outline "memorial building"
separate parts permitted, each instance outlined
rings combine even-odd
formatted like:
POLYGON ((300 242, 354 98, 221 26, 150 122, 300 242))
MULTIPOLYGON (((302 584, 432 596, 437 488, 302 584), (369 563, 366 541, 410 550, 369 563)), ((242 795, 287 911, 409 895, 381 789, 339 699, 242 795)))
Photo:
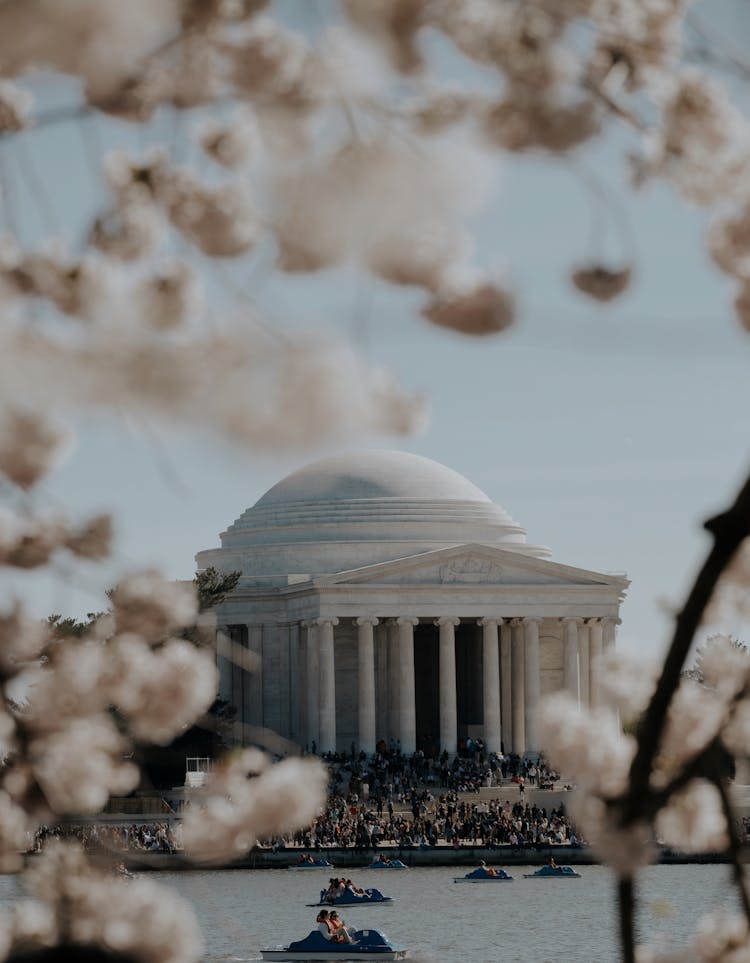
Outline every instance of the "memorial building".
POLYGON ((371 754, 380 740, 399 743, 403 752, 455 753, 462 739, 481 737, 489 750, 534 755, 539 751, 536 717, 540 699, 563 688, 587 705, 600 701, 598 664, 602 652, 613 646, 627 579, 553 562, 547 548, 527 543, 525 530, 462 475, 432 460, 402 452, 369 450, 314 462, 279 481, 221 535, 221 547, 197 553, 198 568, 242 572, 237 588, 218 610, 218 625, 234 643, 258 655, 256 671, 249 672, 235 662, 220 658, 220 694, 237 708, 236 740, 243 743, 259 727, 318 751, 361 749, 371 754))

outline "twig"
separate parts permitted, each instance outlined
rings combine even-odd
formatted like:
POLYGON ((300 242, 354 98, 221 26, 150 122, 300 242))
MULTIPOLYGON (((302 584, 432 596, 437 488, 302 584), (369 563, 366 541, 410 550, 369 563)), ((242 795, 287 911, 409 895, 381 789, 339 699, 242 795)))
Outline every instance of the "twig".
POLYGON ((603 103, 603 105, 613 114, 625 122, 634 129, 642 133, 647 129, 646 123, 632 111, 620 104, 601 89, 601 87, 585 79, 581 83, 581 87, 603 103))
POLYGON ((637 259, 637 246, 632 226, 627 210, 624 205, 619 202, 616 192, 609 192, 606 186, 599 177, 578 158, 568 160, 569 169, 578 177, 593 199, 598 199, 601 203, 611 219, 625 253, 624 258, 626 262, 635 263, 637 259))
POLYGON ((693 11, 686 15, 685 22, 701 40, 705 46, 697 51, 700 54, 708 54, 714 64, 720 64, 719 56, 723 54, 726 63, 747 80, 750 75, 750 63, 745 57, 742 48, 734 45, 731 39, 718 32, 713 24, 708 24, 700 20, 693 11), (722 48, 717 52, 717 47, 722 48))

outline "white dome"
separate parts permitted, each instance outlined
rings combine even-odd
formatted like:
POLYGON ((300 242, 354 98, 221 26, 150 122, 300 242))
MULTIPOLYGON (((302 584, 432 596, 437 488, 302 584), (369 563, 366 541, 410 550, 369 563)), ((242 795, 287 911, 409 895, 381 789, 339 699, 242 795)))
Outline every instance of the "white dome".
POLYGON ((285 584, 289 575, 314 575, 328 574, 462 544, 479 543, 538 557, 549 557, 548 549, 526 544, 525 532, 502 507, 493 503, 485 493, 452 469, 423 457, 398 451, 369 450, 315 461, 279 481, 221 535, 222 548, 198 553, 199 567, 214 565, 224 570, 242 569, 244 583, 285 584))
POLYGON ((478 488, 452 469, 423 457, 396 451, 371 450, 317 461, 293 473, 275 485, 230 527, 224 538, 242 534, 244 544, 248 533, 253 532, 265 543, 280 541, 352 541, 436 537, 444 543, 449 533, 451 542, 476 541, 479 535, 497 542, 499 535, 510 541, 523 541, 524 532, 503 509, 496 505, 478 488))
POLYGON ((369 450, 350 455, 331 457, 317 461, 294 472, 275 485, 257 502, 255 507, 300 501, 329 501, 394 498, 428 500, 453 500, 490 503, 487 495, 456 471, 425 457, 399 451, 369 450))

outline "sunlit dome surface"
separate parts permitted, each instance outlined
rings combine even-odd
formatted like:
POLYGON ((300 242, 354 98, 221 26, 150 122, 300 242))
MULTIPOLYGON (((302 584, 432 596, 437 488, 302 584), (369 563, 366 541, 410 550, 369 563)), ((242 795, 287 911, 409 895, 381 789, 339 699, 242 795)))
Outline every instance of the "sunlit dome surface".
POLYGON ((285 562, 279 557, 272 566, 275 573, 283 566, 289 571, 319 572, 332 570, 332 543, 340 545, 341 570, 392 558, 470 542, 496 546, 538 557, 549 557, 548 549, 526 544, 525 532, 502 507, 494 504, 484 492, 453 469, 424 457, 399 451, 369 450, 319 460, 299 469, 277 483, 237 519, 222 536, 223 549, 252 549, 259 575, 265 568, 263 555, 269 564, 274 547, 286 546, 285 562))
POLYGON ((425 457, 399 451, 371 450, 350 455, 327 458, 317 461, 294 472, 272 487, 257 503, 255 508, 299 501, 330 501, 371 499, 446 500, 489 503, 487 495, 456 471, 425 457))

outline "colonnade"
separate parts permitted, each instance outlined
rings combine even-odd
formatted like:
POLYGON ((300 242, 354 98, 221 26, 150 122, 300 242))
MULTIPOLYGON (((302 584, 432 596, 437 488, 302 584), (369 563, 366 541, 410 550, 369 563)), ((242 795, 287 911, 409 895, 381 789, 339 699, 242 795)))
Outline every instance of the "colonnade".
MULTIPOLYGON (((504 741, 506 751, 535 756, 539 753, 537 717, 541 691, 540 633, 543 617, 501 618, 488 616, 476 619, 482 630, 483 739, 489 752, 499 752, 504 741)), ((339 623, 338 618, 320 618, 302 623, 306 631, 307 742, 315 742, 320 752, 336 751, 336 707, 334 629, 339 623)), ((387 620, 387 688, 385 706, 388 734, 399 739, 403 753, 410 754, 416 750, 416 710, 414 652, 414 629, 420 620, 410 615, 387 620)), ((562 617, 563 688, 583 704, 600 705, 599 662, 602 653, 614 646, 617 618, 562 617)), ((376 689, 374 629, 381 621, 373 615, 357 617, 358 713, 358 747, 370 755, 376 749, 376 689)), ((439 747, 450 755, 456 754, 458 734, 455 646, 455 630, 461 619, 448 615, 429 620, 439 628, 439 747)))

